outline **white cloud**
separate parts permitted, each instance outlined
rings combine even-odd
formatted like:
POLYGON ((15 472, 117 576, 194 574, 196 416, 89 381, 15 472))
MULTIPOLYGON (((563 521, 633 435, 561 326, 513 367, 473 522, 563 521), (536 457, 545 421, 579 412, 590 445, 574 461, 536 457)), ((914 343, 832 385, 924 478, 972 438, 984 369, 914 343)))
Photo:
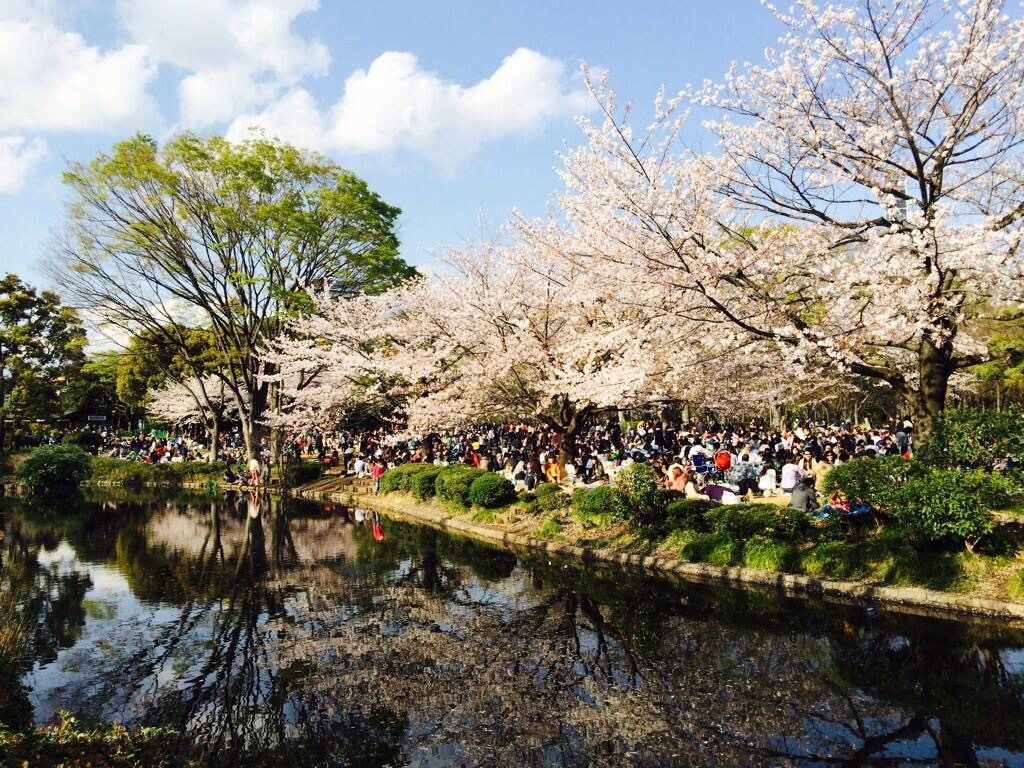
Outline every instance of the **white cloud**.
POLYGON ((154 58, 190 72, 179 83, 181 121, 188 126, 203 126, 231 119, 240 112, 273 99, 305 77, 326 74, 330 58, 328 49, 322 43, 297 35, 291 26, 297 17, 319 7, 315 0, 121 0, 117 8, 120 20, 133 40, 145 46, 154 58))
POLYGON ((34 165, 45 156, 47 149, 46 141, 38 138, 28 139, 22 136, 0 137, 0 194, 15 192, 21 189, 28 174, 34 165))
POLYGON ((379 153, 406 150, 424 155, 443 168, 451 169, 474 153, 482 143, 509 137, 536 134, 551 120, 579 113, 593 106, 585 91, 568 86, 564 63, 523 47, 508 56, 491 76, 469 87, 443 80, 438 74, 420 69, 417 59, 412 53, 386 52, 375 59, 367 70, 359 69, 346 80, 341 98, 324 113, 306 90, 296 87, 259 112, 235 118, 228 130, 229 139, 243 139, 253 127, 290 141, 326 151, 334 150, 379 153))
MULTIPOLYGON (((28 18, 0 15, 0 125, 0 130, 37 132, 102 130, 114 128, 137 128, 155 114, 156 108, 146 89, 157 72, 142 46, 128 45, 105 51, 87 44, 79 34, 64 31, 42 17, 28 18)), ((2 9, 7 13, 17 12, 18 6, 2 9)))

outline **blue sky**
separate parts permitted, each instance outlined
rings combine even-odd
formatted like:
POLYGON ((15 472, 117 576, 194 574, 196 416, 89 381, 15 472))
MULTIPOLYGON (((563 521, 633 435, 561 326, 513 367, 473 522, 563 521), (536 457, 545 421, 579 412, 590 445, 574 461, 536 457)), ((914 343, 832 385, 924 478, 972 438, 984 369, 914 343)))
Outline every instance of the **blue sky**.
POLYGON ((403 255, 414 264, 429 264, 431 251, 494 231, 516 205, 528 214, 541 214, 559 183, 554 171, 560 146, 580 141, 572 116, 592 107, 580 90, 579 61, 608 70, 621 99, 634 100, 642 117, 661 83, 671 91, 706 78, 719 79, 731 61, 758 61, 782 29, 757 0, 642 2, 555 0, 506 3, 453 1, 349 3, 307 0, 77 0, 0 0, 0 127, 0 226, 3 268, 44 284, 38 261, 62 220, 65 197, 59 174, 68 161, 86 160, 138 129, 162 138, 182 129, 242 136, 250 125, 325 152, 363 177, 388 201, 403 208, 400 229, 403 255))

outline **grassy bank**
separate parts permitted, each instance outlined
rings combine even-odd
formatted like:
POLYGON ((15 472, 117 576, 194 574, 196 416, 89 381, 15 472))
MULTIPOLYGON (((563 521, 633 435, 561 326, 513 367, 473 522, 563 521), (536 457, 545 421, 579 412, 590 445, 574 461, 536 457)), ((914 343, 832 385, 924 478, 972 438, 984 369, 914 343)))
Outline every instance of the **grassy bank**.
POLYGON ((93 457, 90 463, 89 483, 111 485, 138 486, 150 485, 176 487, 187 485, 200 485, 220 482, 228 465, 223 462, 190 462, 151 464, 104 457, 93 457))
POLYGON ((647 487, 628 476, 619 488, 602 487, 578 491, 571 496, 554 486, 541 485, 532 493, 516 494, 506 480, 490 473, 463 467, 440 469, 426 465, 405 465, 385 474, 382 491, 426 506, 434 514, 444 514, 511 533, 587 548, 720 566, 736 566, 829 579, 856 581, 888 586, 918 587, 972 597, 1024 603, 1024 523, 1012 514, 994 515, 990 531, 969 550, 955 540, 923 541, 895 522, 875 517, 814 519, 805 513, 772 504, 752 503, 722 506, 647 487))

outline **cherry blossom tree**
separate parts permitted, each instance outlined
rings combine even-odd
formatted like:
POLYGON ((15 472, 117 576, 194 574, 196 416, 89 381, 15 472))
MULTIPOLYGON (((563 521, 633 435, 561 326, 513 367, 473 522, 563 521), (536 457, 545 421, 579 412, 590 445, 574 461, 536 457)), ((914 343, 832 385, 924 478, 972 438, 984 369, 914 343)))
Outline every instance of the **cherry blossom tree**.
POLYGON ((991 358, 983 339, 970 332, 981 322, 1016 322, 1022 318, 1020 236, 1024 205, 1020 120, 1024 114, 1024 21, 1007 18, 997 0, 964 1, 950 17, 930 0, 868 0, 820 8, 808 0, 799 0, 791 12, 771 11, 789 28, 778 51, 767 51, 765 65, 734 66, 722 84, 709 83, 669 99, 659 94, 652 124, 636 132, 605 81, 592 86, 604 121, 581 121, 587 144, 566 153, 562 175, 566 185, 554 222, 518 222, 519 235, 533 247, 559 251, 596 277, 618 286, 624 303, 702 323, 705 337, 742 349, 746 339, 759 341, 765 357, 804 377, 828 369, 885 381, 914 413, 922 437, 945 402, 951 375, 991 358), (706 123, 721 145, 716 153, 696 153, 683 145, 681 104, 689 99, 725 114, 706 123))
POLYGON ((321 295, 317 314, 296 320, 268 354, 280 371, 296 380, 304 374, 312 383, 293 394, 293 418, 344 409, 357 381, 392 382, 391 392, 403 396, 410 426, 418 430, 500 420, 537 419, 560 436, 563 462, 575 456, 575 438, 597 409, 630 405, 663 395, 663 375, 673 340, 663 335, 664 328, 652 325, 646 315, 620 302, 608 301, 607 286, 576 269, 570 262, 538 249, 489 245, 447 254, 445 272, 381 295, 334 299, 321 295))
POLYGON ((226 387, 221 379, 212 375, 200 377, 193 376, 180 381, 169 380, 163 387, 152 392, 147 403, 147 412, 160 421, 175 426, 201 424, 208 432, 211 442, 210 461, 216 460, 219 434, 225 418, 238 417, 239 411, 234 393, 226 387))

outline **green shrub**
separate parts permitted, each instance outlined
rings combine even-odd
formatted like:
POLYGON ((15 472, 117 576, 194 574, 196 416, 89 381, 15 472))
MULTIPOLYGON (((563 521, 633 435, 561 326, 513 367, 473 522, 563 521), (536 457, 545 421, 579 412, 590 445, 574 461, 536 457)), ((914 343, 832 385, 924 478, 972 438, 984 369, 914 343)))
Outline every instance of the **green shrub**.
POLYGON ((75 488, 89 476, 91 467, 89 454, 75 446, 44 446, 36 449, 17 464, 16 473, 19 482, 30 487, 35 492, 55 492, 75 488))
POLYGON ((208 462, 202 461, 187 461, 157 465, 170 473, 184 480, 194 478, 206 479, 212 476, 220 479, 227 467, 227 463, 223 461, 208 462))
POLYGON ((548 493, 544 495, 536 497, 536 505, 538 510, 544 512, 550 512, 562 510, 568 508, 571 503, 571 498, 567 493, 558 492, 556 493, 548 493))
POLYGON ((623 496, 618 489, 610 486, 597 486, 593 488, 576 490, 571 499, 571 505, 578 518, 585 523, 602 527, 606 527, 614 522, 629 519, 629 514, 623 496))
POLYGON ((657 494, 659 508, 663 511, 671 504, 681 500, 685 500, 685 496, 682 492, 672 489, 659 488, 657 494))
POLYGON ((13 733, 0 727, 0 762, 6 765, 62 766, 66 768, 85 768, 89 766, 104 766, 110 768, 145 766, 155 768, 170 768, 174 766, 197 766, 198 763, 181 754, 179 734, 171 729, 144 727, 129 729, 118 723, 87 725, 61 710, 57 725, 41 727, 13 733))
POLYGON ((412 477, 421 472, 437 469, 433 464, 425 463, 408 463, 386 470, 382 475, 380 489, 382 493, 401 491, 410 491, 412 477))
POLYGON ((533 490, 533 495, 539 499, 544 497, 561 493, 562 489, 558 484, 545 482, 537 485, 533 490))
POLYGON ((637 524, 648 525, 659 520, 664 511, 663 502, 659 493, 658 478, 654 469, 646 463, 634 463, 619 471, 616 476, 615 483, 621 494, 630 517, 637 524))
POLYGON ((282 484, 287 487, 294 487, 309 483, 321 477, 325 469, 325 465, 321 462, 315 461, 297 461, 287 463, 282 465, 282 484))
POLYGON ((61 439, 61 445, 75 446, 93 454, 104 444, 104 439, 99 433, 87 431, 79 431, 66 434, 61 439))
POLYGON ((409 482, 411 494, 418 500, 425 501, 435 496, 435 483, 437 476, 440 472, 440 468, 434 467, 432 469, 421 471, 414 474, 409 482))
POLYGON ((992 530, 991 510, 1008 502, 1007 483, 1002 477, 981 471, 966 471, 931 468, 922 474, 913 476, 897 489, 892 501, 892 512, 901 527, 916 539, 929 542, 952 541, 966 543, 970 548, 983 536, 992 530))
POLYGON ((435 493, 438 499, 444 502, 465 506, 469 506, 469 488, 473 481, 478 477, 485 474, 485 470, 465 465, 454 465, 440 470, 435 479, 435 493))
POLYGON ((737 541, 726 534, 713 532, 696 535, 683 545, 681 554, 684 559, 694 562, 702 562, 720 566, 739 565, 743 560, 744 547, 743 542, 737 541))
POLYGON ((152 464, 107 457, 93 457, 91 461, 91 481, 117 484, 132 487, 137 487, 148 484, 175 486, 185 482, 193 483, 202 482, 219 482, 227 466, 225 462, 181 462, 152 464))
POLYGON ((704 516, 707 512, 720 506, 711 500, 681 498, 670 502, 667 506, 665 512, 665 525, 670 528, 704 531, 707 527, 707 522, 704 516))
POLYGON ((971 408, 956 408, 944 410, 936 420, 928 442, 916 454, 919 459, 930 465, 941 467, 954 467, 990 470, 995 462, 1010 454, 1017 456, 1024 456, 1024 409, 1012 406, 999 412, 987 411, 971 408))
POLYGON ((839 542, 846 541, 849 536, 854 525, 863 518, 854 518, 841 514, 832 514, 825 518, 816 526, 814 531, 816 540, 820 542, 839 542))
POLYGON ((745 542, 743 560, 744 564, 749 567, 773 571, 790 572, 797 570, 799 562, 799 554, 792 543, 770 539, 762 536, 755 536, 745 542))
POLYGON ((875 510, 888 511, 893 503, 893 495, 911 473, 913 467, 912 463, 898 456, 854 459, 832 468, 825 477, 822 490, 826 498, 840 490, 852 504, 866 504, 875 510))
POLYGON ((509 481, 497 474, 490 472, 485 472, 473 480, 469 487, 467 495, 469 502, 485 508, 495 508, 509 503, 515 499, 515 489, 509 481))
POLYGON ((807 523, 807 515, 799 510, 768 504, 737 504, 735 505, 720 505, 706 512, 704 516, 712 532, 728 536, 738 541, 745 541, 756 536, 762 536, 772 539, 784 541, 791 541, 799 537, 804 530, 807 523))
POLYGON ((157 471, 155 465, 143 462, 112 458, 97 457, 92 460, 92 480, 98 482, 107 482, 132 486, 139 486, 157 481, 157 471))

